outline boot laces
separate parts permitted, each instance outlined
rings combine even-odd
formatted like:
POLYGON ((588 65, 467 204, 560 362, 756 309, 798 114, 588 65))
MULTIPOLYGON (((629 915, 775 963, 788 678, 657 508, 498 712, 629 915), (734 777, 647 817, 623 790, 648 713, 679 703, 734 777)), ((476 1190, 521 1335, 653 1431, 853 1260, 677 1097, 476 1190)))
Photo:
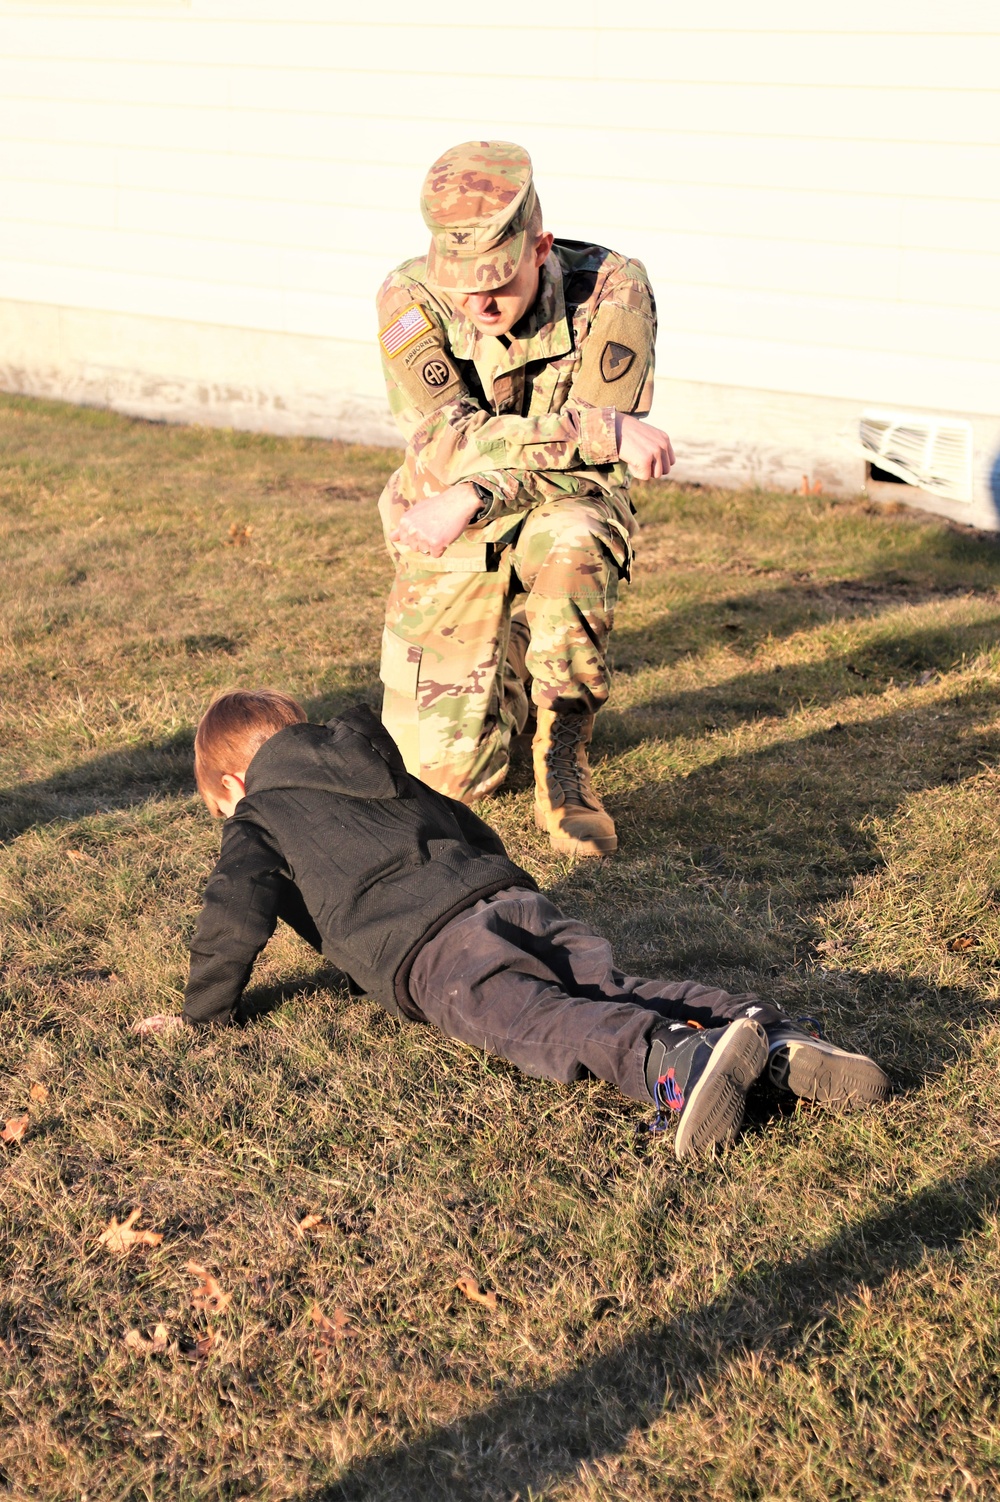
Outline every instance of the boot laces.
POLYGON ((582 788, 583 769, 577 756, 577 751, 580 741, 580 727, 576 724, 574 716, 558 715, 553 721, 550 734, 550 747, 547 759, 550 768, 569 800, 571 794, 575 794, 575 801, 583 803, 582 788))

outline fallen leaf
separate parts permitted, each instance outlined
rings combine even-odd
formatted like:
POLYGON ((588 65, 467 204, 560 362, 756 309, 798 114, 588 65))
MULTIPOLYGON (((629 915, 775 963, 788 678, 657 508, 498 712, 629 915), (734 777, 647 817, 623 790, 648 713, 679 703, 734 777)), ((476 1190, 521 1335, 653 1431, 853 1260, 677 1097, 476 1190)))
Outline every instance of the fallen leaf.
POLYGON ((471 1270, 465 1270, 456 1282, 456 1286, 468 1299, 485 1307, 494 1312, 498 1309, 497 1294, 493 1291, 484 1291, 471 1270))
POLYGON ((965 952, 977 946, 979 942, 979 937, 973 933, 958 936, 949 941, 946 946, 949 951, 954 952, 965 952))
POLYGON ((253 524, 241 525, 235 522, 229 527, 229 535, 226 545, 241 547, 249 545, 254 531, 253 524))
POLYGON ((351 1325, 349 1313, 341 1307, 335 1308, 332 1319, 324 1314, 318 1304, 313 1304, 309 1319, 319 1328, 319 1340, 326 1345, 331 1345, 343 1340, 354 1338, 359 1332, 351 1325))
POLYGON ((7 1119, 3 1130, 0 1134, 0 1140, 9 1143, 21 1141, 29 1123, 29 1118, 26 1113, 25 1116, 7 1119))
POLYGON ((181 1353, 186 1360, 194 1362, 205 1360, 209 1356, 216 1339, 214 1332, 209 1330, 205 1335, 183 1349, 181 1353))
POLYGON ((124 1223, 119 1224, 114 1215, 105 1230, 98 1239, 100 1244, 106 1245, 110 1251, 119 1255, 125 1255, 136 1245, 159 1246, 163 1239, 163 1234, 148 1230, 137 1231, 132 1227, 142 1212, 142 1208, 138 1207, 132 1211, 124 1223))
POLYGON ((207 1272, 206 1268, 192 1261, 187 1263, 186 1269, 191 1275, 203 1279, 202 1284, 193 1291, 191 1298, 192 1307, 198 1312, 219 1314, 225 1311, 232 1299, 232 1294, 223 1290, 217 1280, 207 1272))
POLYGON ((87 856, 82 850, 75 848, 71 848, 66 852, 69 859, 77 863, 88 860, 87 856))
POLYGON ((306 1215, 299 1221, 294 1224, 295 1235, 302 1240, 308 1231, 315 1231, 321 1233, 335 1229, 330 1223, 324 1221, 321 1215, 311 1213, 306 1215))
POLYGON ((47 1087, 43 1083, 37 1082, 31 1085, 29 1092, 30 1099, 43 1104, 48 1098, 49 1092, 47 1087))
POLYGON ((162 1354, 167 1350, 169 1342, 167 1327, 162 1322, 156 1324, 152 1339, 147 1339, 136 1329, 129 1329, 124 1336, 124 1343, 129 1349, 146 1356, 162 1354))

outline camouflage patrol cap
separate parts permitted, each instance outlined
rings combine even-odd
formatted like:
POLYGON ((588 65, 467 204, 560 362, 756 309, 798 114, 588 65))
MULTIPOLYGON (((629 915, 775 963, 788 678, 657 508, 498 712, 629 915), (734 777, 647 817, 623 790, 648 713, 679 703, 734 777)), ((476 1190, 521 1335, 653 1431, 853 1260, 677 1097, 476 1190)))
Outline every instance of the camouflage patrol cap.
POLYGON ((488 291, 512 280, 529 249, 527 228, 537 204, 529 155, 521 146, 505 141, 470 141, 448 149, 430 168, 421 193, 421 212, 433 236, 428 259, 428 277, 444 290, 465 292, 488 291))

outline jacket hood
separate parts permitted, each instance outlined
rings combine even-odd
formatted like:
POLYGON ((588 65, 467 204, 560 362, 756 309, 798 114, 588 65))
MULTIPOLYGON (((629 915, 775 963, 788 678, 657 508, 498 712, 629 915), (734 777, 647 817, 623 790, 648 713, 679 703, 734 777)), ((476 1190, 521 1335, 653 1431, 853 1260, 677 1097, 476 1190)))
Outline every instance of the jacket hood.
POLYGON ((272 789, 313 789, 361 799, 397 797, 399 777, 405 776, 405 768, 394 742, 367 705, 358 705, 322 726, 306 723, 291 725, 269 738, 253 758, 246 776, 246 796, 272 789))

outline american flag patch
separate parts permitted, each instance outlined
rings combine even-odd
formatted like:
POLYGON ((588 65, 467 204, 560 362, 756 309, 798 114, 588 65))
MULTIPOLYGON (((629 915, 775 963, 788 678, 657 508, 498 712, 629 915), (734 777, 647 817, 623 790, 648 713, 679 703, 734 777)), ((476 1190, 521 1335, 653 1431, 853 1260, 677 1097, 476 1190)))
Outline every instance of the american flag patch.
POLYGON ((432 330, 432 324, 421 305, 414 303, 409 306, 394 320, 380 331, 380 341, 387 356, 393 358, 426 332, 432 330))

